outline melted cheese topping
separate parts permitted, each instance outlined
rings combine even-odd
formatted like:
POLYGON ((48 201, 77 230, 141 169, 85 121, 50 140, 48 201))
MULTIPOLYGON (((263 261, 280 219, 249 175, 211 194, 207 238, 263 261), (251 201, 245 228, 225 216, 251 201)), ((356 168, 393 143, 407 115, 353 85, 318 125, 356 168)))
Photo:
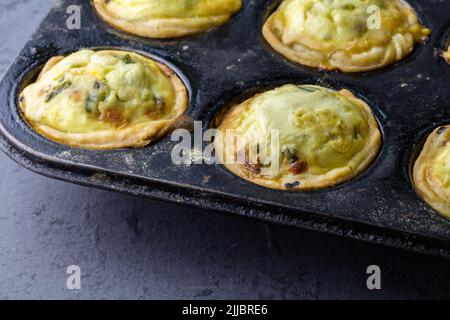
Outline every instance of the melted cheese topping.
POLYGON ((412 8, 404 2, 399 0, 285 0, 271 18, 272 30, 284 45, 302 53, 305 59, 314 60, 310 63, 315 65, 315 60, 319 60, 319 66, 323 68, 335 68, 347 64, 357 64, 359 69, 364 68, 364 64, 377 63, 385 64, 391 60, 399 60, 412 50, 414 44, 424 39, 430 34, 430 30, 425 28, 420 24, 416 15, 412 8), (380 24, 378 29, 377 20, 380 24))
MULTIPOLYGON (((378 146, 373 146, 375 150, 368 150, 369 140, 376 136, 379 144, 380 136, 376 122, 370 111, 363 102, 353 97, 349 92, 343 93, 316 86, 301 86, 288 85, 260 94, 237 107, 239 113, 232 113, 218 130, 234 129, 238 139, 243 139, 241 146, 247 146, 247 142, 253 143, 257 141, 260 152, 259 159, 260 163, 267 163, 271 155, 279 155, 280 168, 269 173, 270 179, 278 181, 297 181, 301 184, 307 185, 308 180, 312 180, 336 170, 344 169, 350 171, 350 175, 364 162, 371 152, 377 153, 378 146), (274 129, 278 133, 279 144, 272 144, 272 133, 274 129)), ((327 181, 331 185, 337 181, 327 181)))
POLYGON ((421 153, 416 162, 414 167, 413 174, 414 181, 419 192, 428 203, 439 212, 450 217, 450 143, 450 131, 449 127, 440 127, 433 132, 428 138, 421 153))
POLYGON ((117 18, 130 21, 143 21, 158 18, 192 18, 226 15, 231 15, 240 9, 241 5, 241 0, 153 0, 109 0, 106 5, 109 12, 113 14, 117 18))
POLYGON ((174 103, 175 95, 173 86, 169 78, 155 62, 138 54, 119 51, 95 51, 83 50, 70 55, 59 62, 39 78, 37 82, 30 85, 23 91, 21 97, 24 107, 24 113, 28 121, 50 127, 59 131, 69 133, 90 133, 98 131, 111 130, 127 127, 147 121, 167 119, 174 115, 172 107, 174 103))

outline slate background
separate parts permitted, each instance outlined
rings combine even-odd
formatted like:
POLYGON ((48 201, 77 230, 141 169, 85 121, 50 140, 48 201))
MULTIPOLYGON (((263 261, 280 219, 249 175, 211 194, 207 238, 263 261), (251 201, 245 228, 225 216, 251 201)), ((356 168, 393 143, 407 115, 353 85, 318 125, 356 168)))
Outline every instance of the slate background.
MULTIPOLYGON (((446 260, 312 232, 277 226, 230 216, 68 184, 39 176, 20 167, 4 155, 0 153, 0 299, 123 298, 130 299, 256 299, 260 298, 283 299, 359 299, 450 298, 450 260, 446 260), (367 291, 365 269, 374 263, 382 268, 382 291, 367 291), (70 291, 66 289, 66 267, 73 264, 80 265, 82 272, 82 291, 70 291)), ((51 6, 51 0, 0 0, 0 75, 4 72, 51 6)))

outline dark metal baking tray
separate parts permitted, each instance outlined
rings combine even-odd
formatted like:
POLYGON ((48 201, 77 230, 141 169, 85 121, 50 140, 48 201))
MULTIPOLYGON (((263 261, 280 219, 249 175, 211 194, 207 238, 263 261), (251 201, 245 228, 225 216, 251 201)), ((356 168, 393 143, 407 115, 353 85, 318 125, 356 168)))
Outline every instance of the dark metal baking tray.
POLYGON ((417 196, 410 179, 410 164, 427 133, 440 124, 450 123, 450 67, 435 54, 445 46, 450 28, 450 1, 409 0, 424 22, 433 32, 428 43, 418 47, 410 57, 395 65, 379 71, 354 74, 320 71, 304 67, 288 61, 276 53, 266 44, 261 35, 262 23, 274 1, 266 0, 247 0, 242 11, 223 27, 195 37, 167 40, 151 40, 128 35, 112 29, 97 17, 88 0, 62 0, 57 3, 4 76, 0 86, 0 144, 3 151, 23 166, 44 175, 76 183, 142 196, 196 206, 220 212, 231 213, 276 223, 332 233, 367 241, 443 256, 450 256, 450 221, 436 213, 417 196), (175 166, 171 161, 171 151, 176 142, 171 142, 169 136, 145 148, 133 150, 91 151, 72 148, 52 142, 35 133, 23 120, 17 105, 17 97, 21 87, 50 57, 75 51, 81 48, 116 48, 133 50, 160 58, 167 63, 174 66, 189 87, 191 96, 188 114, 208 127, 216 112, 227 102, 244 92, 290 83, 313 83, 337 89, 349 88, 372 106, 382 128, 384 142, 380 156, 367 171, 355 180, 324 190, 305 192, 275 191, 254 185, 233 175, 219 165, 175 166), (66 8, 71 5, 81 5, 82 30, 69 30, 66 26, 66 8))

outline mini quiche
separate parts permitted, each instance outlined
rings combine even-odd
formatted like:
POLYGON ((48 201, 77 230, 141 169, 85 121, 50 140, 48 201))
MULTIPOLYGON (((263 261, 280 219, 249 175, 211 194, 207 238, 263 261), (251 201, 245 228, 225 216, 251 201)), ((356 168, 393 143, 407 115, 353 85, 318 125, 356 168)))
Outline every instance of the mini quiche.
POLYGON ((348 90, 337 91, 313 85, 287 85, 259 94, 219 114, 216 120, 218 133, 214 142, 217 159, 235 174, 255 184, 275 189, 305 190, 329 187, 348 180, 363 172, 377 157, 381 144, 381 134, 376 120, 369 106, 364 102, 358 99, 348 90))
POLYGON ((449 125, 435 129, 428 138, 413 168, 413 179, 417 190, 424 200, 436 210, 450 219, 450 129, 449 125))
POLYGON ((187 89, 182 81, 166 66, 141 55, 131 52, 106 50, 100 51, 82 50, 65 57, 55 57, 49 60, 34 83, 27 86, 20 94, 19 103, 23 116, 34 129, 47 138, 71 146, 92 149, 109 149, 127 147, 141 147, 163 136, 186 111, 188 103, 187 89))
POLYGON ((109 24, 118 29, 140 36, 152 38, 172 38, 185 36, 202 32, 214 27, 217 27, 227 22, 235 13, 239 11, 242 5, 242 0, 93 0, 93 3, 99 15, 109 24))
POLYGON ((381 68, 402 59, 412 51, 416 43, 426 40, 431 31, 421 25, 415 12, 407 3, 401 0, 284 0, 277 10, 269 17, 263 28, 263 34, 270 45, 277 51, 291 60, 307 66, 331 70, 338 69, 345 72, 362 72, 381 68))

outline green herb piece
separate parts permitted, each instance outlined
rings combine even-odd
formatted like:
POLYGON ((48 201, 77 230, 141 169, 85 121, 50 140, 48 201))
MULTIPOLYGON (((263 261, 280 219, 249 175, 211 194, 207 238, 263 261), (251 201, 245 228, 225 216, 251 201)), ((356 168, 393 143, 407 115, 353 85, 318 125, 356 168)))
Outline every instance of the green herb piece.
POLYGON ((96 111, 98 104, 106 98, 106 94, 104 90, 100 90, 105 88, 105 83, 102 81, 95 81, 93 87, 95 91, 88 95, 86 102, 85 108, 88 113, 92 113, 96 111))
POLYGON ((98 102, 98 96, 95 94, 91 94, 87 97, 86 104, 85 108, 88 113, 92 113, 96 107, 98 102))
POLYGON ((289 161, 294 162, 298 160, 298 158, 294 151, 293 151, 288 147, 286 147, 283 151, 284 156, 289 160, 289 161))
POLYGON ((95 81, 94 84, 94 88, 95 90, 99 90, 103 85, 103 83, 99 81, 95 81))
POLYGON ((311 93, 314 92, 321 90, 318 88, 312 87, 308 87, 302 86, 304 87, 298 87, 300 90, 311 93))
POLYGON ((129 54, 125 54, 127 55, 121 57, 120 60, 121 61, 126 64, 132 64, 136 63, 134 61, 129 54))
POLYGON ((300 186, 300 182, 297 181, 293 183, 286 183, 285 186, 287 189, 293 189, 299 186, 300 186))
POLYGON ((46 104, 47 103, 49 102, 62 92, 72 86, 72 82, 69 80, 61 83, 54 87, 52 91, 48 93, 45 99, 46 104))

